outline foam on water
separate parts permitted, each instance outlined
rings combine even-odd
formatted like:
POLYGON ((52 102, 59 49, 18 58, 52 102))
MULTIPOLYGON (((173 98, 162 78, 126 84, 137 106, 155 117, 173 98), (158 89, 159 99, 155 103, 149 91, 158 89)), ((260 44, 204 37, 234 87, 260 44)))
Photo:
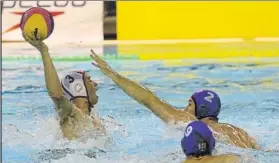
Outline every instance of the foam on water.
MULTIPOLYGON (((37 118, 33 123, 33 127, 37 129, 30 131, 24 131, 19 128, 21 127, 11 124, 4 124, 3 127, 3 135, 3 146, 7 148, 21 150, 18 148, 28 148, 28 150, 33 151, 33 159, 36 159, 36 155, 39 156, 37 153, 41 152, 41 155, 44 154, 44 156, 40 156, 42 158, 47 159, 47 157, 52 158, 55 156, 50 156, 50 154, 59 154, 59 152, 50 152, 56 150, 62 150, 61 154, 66 152, 66 160, 71 156, 67 156, 68 155, 73 155, 73 157, 78 156, 78 158, 85 158, 85 160, 91 159, 95 160, 95 158, 89 158, 92 157, 96 157, 95 154, 98 155, 98 153, 103 154, 107 153, 103 150, 108 150, 109 146, 113 145, 113 140, 109 137, 101 137, 96 139, 78 140, 69 141, 63 138, 57 119, 54 117, 46 117, 42 118, 37 118), (89 156, 88 153, 90 150, 94 152, 94 156, 89 156), (49 150, 49 152, 45 152, 49 150), (63 149, 70 149, 66 150, 63 149)), ((102 120, 107 129, 108 133, 115 132, 119 132, 120 135, 125 136, 127 131, 126 131, 125 127, 112 120, 110 116, 102 120)), ((58 158, 65 155, 63 154, 61 156, 57 155, 55 162, 64 158, 58 158)))

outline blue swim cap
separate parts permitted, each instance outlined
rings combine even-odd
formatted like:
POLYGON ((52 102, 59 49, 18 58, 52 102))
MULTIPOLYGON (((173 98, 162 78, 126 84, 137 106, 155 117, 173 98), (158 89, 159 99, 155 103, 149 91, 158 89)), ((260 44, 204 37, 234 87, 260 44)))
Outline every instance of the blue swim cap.
POLYGON ((211 131, 205 123, 201 121, 194 121, 190 123, 187 125, 184 135, 181 141, 181 145, 182 149, 186 156, 193 156, 197 157, 207 155, 211 155, 213 150, 215 147, 215 139, 211 131))
POLYGON ((205 118, 208 117, 212 117, 217 118, 220 112, 221 106, 221 102, 219 97, 215 92, 208 90, 201 90, 203 91, 195 92, 192 96, 192 98, 195 104, 195 116, 199 119, 205 118))

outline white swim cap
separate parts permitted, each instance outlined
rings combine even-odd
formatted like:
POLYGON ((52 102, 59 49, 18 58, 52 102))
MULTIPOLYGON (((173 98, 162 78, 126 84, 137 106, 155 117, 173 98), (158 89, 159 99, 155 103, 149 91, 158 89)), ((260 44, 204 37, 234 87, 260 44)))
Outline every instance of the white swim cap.
POLYGON ((87 98, 88 101, 88 94, 87 89, 85 85, 84 76, 85 73, 82 71, 72 71, 68 73, 61 79, 61 83, 63 90, 64 95, 70 100, 70 101, 76 98, 87 98))

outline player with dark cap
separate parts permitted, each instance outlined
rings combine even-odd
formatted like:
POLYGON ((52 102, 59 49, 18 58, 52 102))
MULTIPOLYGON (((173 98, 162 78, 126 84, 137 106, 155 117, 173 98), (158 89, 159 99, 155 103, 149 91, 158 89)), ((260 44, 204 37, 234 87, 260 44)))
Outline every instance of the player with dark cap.
POLYGON ((250 135, 242 129, 232 125, 218 122, 218 116, 220 112, 221 106, 221 101, 218 95, 214 91, 208 90, 203 90, 196 92, 190 97, 188 106, 184 110, 180 110, 175 108, 169 104, 164 101, 160 100, 156 95, 146 88, 143 87, 137 83, 123 76, 111 69, 109 65, 96 54, 91 50, 91 56, 94 61, 92 63, 95 67, 99 68, 103 73, 105 75, 112 79, 125 93, 134 99, 139 103, 143 105, 149 109, 157 116, 167 123, 171 124, 175 124, 180 122, 184 122, 188 123, 194 120, 201 120, 209 125, 215 132, 215 137, 219 139, 242 148, 247 148, 260 149, 259 145, 256 142, 250 135))
POLYGON ((193 121, 187 125, 185 132, 181 141, 181 147, 183 151, 186 156, 186 160, 182 163, 240 163, 241 161, 241 157, 237 155, 233 154, 229 154, 215 155, 212 154, 214 149, 215 149, 215 139, 211 131, 206 124, 202 121, 193 121))

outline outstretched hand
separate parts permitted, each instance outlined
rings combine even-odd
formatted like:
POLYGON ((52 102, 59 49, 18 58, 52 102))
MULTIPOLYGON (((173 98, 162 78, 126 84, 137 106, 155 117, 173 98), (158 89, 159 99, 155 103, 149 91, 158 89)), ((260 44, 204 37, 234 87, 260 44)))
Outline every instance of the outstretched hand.
POLYGON ((105 75, 109 76, 110 74, 114 73, 114 70, 102 59, 91 49, 91 53, 90 55, 93 60, 92 65, 93 65, 101 70, 105 75))
POLYGON ((38 32, 37 36, 38 40, 33 39, 29 36, 24 34, 23 32, 22 35, 26 42, 27 42, 36 48, 40 51, 44 51, 48 50, 48 48, 46 44, 44 42, 40 41, 40 36, 38 32))

